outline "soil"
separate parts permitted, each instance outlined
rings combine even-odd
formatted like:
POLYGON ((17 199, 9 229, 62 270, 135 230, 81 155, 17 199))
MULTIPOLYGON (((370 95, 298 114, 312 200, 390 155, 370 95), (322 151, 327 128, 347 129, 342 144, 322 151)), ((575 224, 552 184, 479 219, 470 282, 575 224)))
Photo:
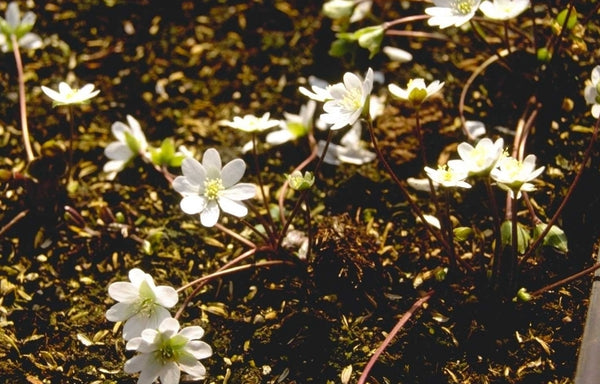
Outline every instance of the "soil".
MULTIPOLYGON (((430 163, 455 156, 456 143, 465 140, 458 119, 458 100, 467 78, 502 42, 485 45, 473 32, 450 28, 444 40, 386 37, 386 43, 404 48, 415 55, 411 64, 391 63, 380 53, 370 60, 366 49, 338 59, 327 54, 335 37, 331 21, 320 14, 320 3, 298 0, 276 1, 75 1, 57 0, 48 2, 20 2, 38 15, 34 31, 44 39, 44 48, 23 53, 29 126, 39 158, 28 167, 21 141, 16 69, 11 52, 0 59, 0 226, 5 230, 0 240, 0 382, 9 383, 134 383, 137 377, 123 373, 123 363, 133 354, 125 350, 120 325, 108 322, 103 315, 113 303, 106 291, 111 282, 124 280, 133 266, 152 274, 156 282, 177 287, 214 271, 246 250, 240 243, 184 214, 179 207, 180 197, 160 173, 138 159, 111 182, 102 171, 105 147, 112 139, 110 124, 134 115, 153 146, 170 136, 200 157, 205 148, 216 147, 225 161, 241 156, 239 149, 250 137, 218 123, 248 113, 282 118, 284 110, 295 113, 306 100, 297 90, 311 75, 337 83, 345 71, 364 72, 368 66, 383 72, 386 83, 405 84, 411 77, 446 80, 443 96, 428 100, 419 111, 430 163), (94 84, 102 91, 89 105, 72 108, 75 133, 71 162, 69 156, 70 126, 66 107, 54 107, 38 87, 54 87, 63 80, 94 84)), ((408 203, 378 160, 361 166, 322 166, 308 198, 315 241, 306 260, 288 251, 258 253, 251 261, 284 260, 285 264, 246 270, 206 283, 179 319, 186 325, 201 325, 215 354, 203 362, 209 373, 204 383, 339 383, 342 370, 352 368, 350 383, 355 383, 370 357, 399 319, 421 295, 434 292, 382 354, 370 374, 369 383, 553 383, 572 383, 592 278, 584 277, 523 303, 489 287, 487 276, 492 239, 485 213, 490 211, 480 187, 452 196, 452 220, 475 229, 475 238, 458 246, 463 265, 454 269, 440 245, 415 218, 408 203)), ((517 52, 483 72, 470 87, 465 104, 467 118, 483 120, 491 134, 504 136, 507 144, 530 95, 536 93, 542 106, 528 148, 547 169, 531 198, 540 218, 547 221, 559 206, 580 166, 594 122, 583 99, 583 86, 597 60, 598 26, 589 18, 583 39, 588 49, 568 45, 551 63, 542 64, 531 54, 517 52)), ((545 246, 521 268, 518 286, 533 291, 593 264, 600 230, 598 196, 591 192, 599 179, 600 159, 596 145, 578 186, 558 222, 570 241, 566 255, 545 246)), ((414 135, 415 109, 391 100, 374 128, 382 151, 400 178, 424 177, 418 142, 414 135)), ((288 173, 310 154, 308 143, 304 139, 262 151, 257 160, 273 199, 288 173)), ((388 19, 422 12, 424 4, 376 1, 373 12, 388 19)), ((257 182, 254 158, 246 153, 247 179, 257 182)), ((410 191, 425 211, 432 210, 427 194, 410 191)), ((251 237, 234 218, 224 217, 222 224, 251 237)), ((553 34, 545 24, 536 32, 541 39, 553 34)), ((593 3, 577 9, 582 16, 592 11, 593 3)), ((549 8, 553 14, 566 5, 558 2, 549 8)), ((302 214, 294 226, 306 229, 302 214)), ((289 210, 299 195, 289 194, 289 210)), ((385 86, 377 83, 375 93, 385 93, 385 86)), ((415 23, 410 28, 427 29, 425 23, 415 23)), ((518 214, 527 223, 525 207, 518 214)), ((541 5, 535 15, 547 12, 541 5)), ((498 189, 497 202, 505 198, 498 189)))

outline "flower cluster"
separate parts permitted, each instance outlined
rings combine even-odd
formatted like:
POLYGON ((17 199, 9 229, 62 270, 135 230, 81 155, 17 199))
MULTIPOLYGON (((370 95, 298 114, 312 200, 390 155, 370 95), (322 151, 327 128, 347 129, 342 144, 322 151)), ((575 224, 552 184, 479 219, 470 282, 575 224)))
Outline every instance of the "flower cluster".
POLYGON ((427 23, 432 26, 437 26, 443 29, 452 26, 459 27, 471 20, 479 8, 486 17, 496 20, 508 20, 516 17, 526 10, 530 4, 530 0, 488 0, 481 2, 481 0, 433 0, 435 6, 425 9, 426 14, 431 16, 427 23))
POLYGON ((500 138, 494 141, 488 138, 483 138, 473 147, 470 143, 463 142, 458 145, 457 149, 460 159, 449 160, 447 164, 436 169, 424 167, 428 177, 436 184, 445 187, 455 187, 470 188, 469 184, 464 181, 467 177, 491 177, 499 187, 509 192, 512 198, 520 199, 522 191, 527 192, 535 190, 534 185, 530 183, 544 171, 545 167, 535 168, 536 156, 531 154, 522 161, 510 156, 506 155, 503 149, 504 140, 500 138))
POLYGON ((18 3, 15 1, 8 3, 4 18, 0 17, 0 46, 3 52, 13 51, 13 36, 19 46, 28 49, 36 49, 42 47, 42 40, 38 35, 31 32, 36 20, 36 16, 33 12, 29 11, 21 18, 18 3))
POLYGON ((162 384, 177 384, 182 370, 195 378, 203 378, 206 373, 205 367, 198 361, 212 355, 212 349, 208 344, 200 340, 204 334, 204 330, 198 326, 192 326, 181 329, 178 320, 172 318, 167 308, 172 308, 178 301, 177 291, 169 286, 156 286, 152 277, 138 268, 129 271, 129 282, 115 282, 109 285, 108 291, 111 298, 118 302, 106 311, 106 319, 115 322, 124 322, 123 337, 127 342, 126 349, 139 353, 125 362, 124 371, 128 373, 140 373, 137 384, 151 384, 159 377, 162 384))

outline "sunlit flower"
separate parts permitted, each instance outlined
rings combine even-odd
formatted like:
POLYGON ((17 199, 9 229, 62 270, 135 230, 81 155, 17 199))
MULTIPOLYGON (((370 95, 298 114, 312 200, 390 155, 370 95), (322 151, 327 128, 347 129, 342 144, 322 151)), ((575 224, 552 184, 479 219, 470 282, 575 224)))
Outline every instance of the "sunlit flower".
POLYGON ((591 84, 586 85, 584 92, 585 99, 587 103, 592 105, 591 113, 594 118, 600 118, 600 65, 595 67, 592 71, 591 76, 591 84))
POLYGON ((352 23, 357 22, 364 19, 368 15, 371 10, 373 1, 369 0, 355 0, 356 5, 353 11, 349 21, 352 23))
MULTIPOLYGON (((361 133, 362 129, 360 121, 357 121, 348 132, 344 135, 340 141, 341 145, 330 143, 325 154, 323 161, 328 164, 337 165, 344 163, 359 165, 374 161, 376 154, 366 149, 365 144, 361 139, 361 133)), ((323 156, 326 142, 321 139, 318 143, 319 156, 323 156)))
POLYGON ((26 49, 36 49, 42 47, 42 40, 38 35, 30 32, 34 25, 36 20, 36 16, 33 12, 29 11, 25 13, 21 20, 18 4, 15 0, 8 4, 5 14, 5 18, 0 17, 0 45, 3 52, 13 51, 13 46, 11 36, 15 36, 19 46, 26 49))
POLYGON ((182 370, 196 379, 203 379, 206 374, 206 369, 198 360, 212 356, 212 348, 205 342, 200 340, 204 334, 204 330, 199 326, 186 327, 180 330, 180 323, 175 319, 170 317, 165 319, 156 327, 143 330, 140 337, 132 338, 126 345, 126 350, 136 350, 138 354, 126 361, 124 368, 125 373, 140 373, 137 384, 153 384, 158 377, 161 384, 178 384, 182 370))
POLYGON ((497 20, 507 20, 516 17, 527 9, 530 4, 530 0, 492 0, 494 1, 484 0, 479 7, 486 17, 497 20))
POLYGON ((109 179, 112 179, 119 171, 123 170, 128 163, 137 156, 146 152, 148 148, 148 144, 144 134, 138 121, 130 115, 127 115, 127 119, 128 125, 119 121, 114 123, 111 127, 112 132, 117 141, 111 143, 105 148, 104 153, 110 160, 104 165, 103 170, 109 174, 109 179))
POLYGON ((97 95, 101 90, 94 90, 95 86, 92 84, 87 84, 80 89, 72 88, 65 82, 60 82, 58 88, 58 92, 45 86, 41 86, 42 91, 53 100, 53 105, 57 106, 73 104, 84 104, 89 103, 89 100, 97 95))
POLYGON ((233 121, 224 121, 220 123, 226 126, 247 132, 260 132, 280 125, 280 121, 276 120, 270 119, 270 115, 268 112, 259 117, 249 114, 242 117, 236 116, 233 119, 233 121))
POLYGON ((466 142, 463 142, 458 145, 457 150, 461 160, 450 160, 448 163, 451 168, 455 168, 464 167, 467 171, 469 176, 488 175, 502 155, 504 142, 502 138, 497 139, 494 143, 490 138, 483 138, 474 147, 470 144, 466 142))
POLYGON ((125 340, 129 340, 140 335, 145 328, 157 328, 164 319, 172 317, 166 308, 171 308, 178 302, 178 296, 176 290, 169 286, 156 286, 152 276, 135 267, 129 273, 129 278, 130 282, 115 282, 109 285, 108 290, 109 296, 118 302, 111 307, 106 313, 106 318, 112 322, 125 321, 123 329, 123 336, 125 340))
POLYGON ((435 7, 425 8, 425 12, 432 17, 428 20, 428 24, 432 26, 438 26, 441 28, 446 28, 453 25, 459 27, 469 21, 473 17, 479 6, 480 0, 433 0, 435 7))
POLYGON ((203 153, 202 163, 192 158, 183 159, 182 166, 183 176, 177 176, 173 182, 173 188, 183 196, 180 206, 183 211, 188 214, 199 214, 202 225, 212 228, 217 222, 220 215, 220 210, 237 217, 243 217, 248 213, 248 209, 241 201, 254 197, 256 193, 256 185, 249 183, 239 183, 245 171, 246 165, 242 159, 234 159, 222 167, 221 157, 215 148, 210 148, 203 153))
POLYGON ((466 169, 462 168, 453 168, 447 165, 441 165, 436 169, 425 167, 424 169, 427 175, 435 184, 448 188, 458 187, 463 188, 471 188, 470 184, 464 181, 468 175, 466 169))
POLYGON ((321 118, 325 124, 332 124, 330 129, 335 130, 340 129, 348 125, 352 125, 360 118, 364 108, 367 104, 373 85, 373 72, 370 67, 367 72, 364 80, 358 76, 350 72, 344 73, 343 82, 332 85, 327 89, 331 99, 325 102, 323 108, 325 113, 321 114, 321 118))
POLYGON ((498 160, 497 167, 492 170, 490 175, 502 189, 509 191, 512 198, 520 198, 522 191, 529 192, 535 190, 534 184, 528 183, 535 179, 544 171, 545 167, 535 168, 536 156, 530 153, 522 162, 513 157, 505 156, 498 160))
POLYGON ((426 99, 440 91, 444 85, 444 83, 437 80, 434 81, 428 85, 426 85, 425 80, 421 78, 410 79, 406 89, 401 88, 395 84, 389 84, 388 89, 393 96, 400 99, 409 101, 416 105, 423 103, 426 99))

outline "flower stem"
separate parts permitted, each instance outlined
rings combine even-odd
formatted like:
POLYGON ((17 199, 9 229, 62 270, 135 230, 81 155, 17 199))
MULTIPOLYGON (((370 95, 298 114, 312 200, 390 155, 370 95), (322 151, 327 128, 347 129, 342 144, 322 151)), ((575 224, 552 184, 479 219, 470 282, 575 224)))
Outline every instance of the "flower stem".
POLYGON ((435 291, 430 291, 417 300, 406 313, 405 312, 398 322, 373 354, 362 372, 357 384, 363 384, 366 382, 369 373, 381 354, 387 347, 393 339, 415 312, 418 309, 431 298, 435 291))
POLYGON ((251 241, 243 237, 237 233, 233 231, 219 223, 215 223, 215 227, 221 231, 235 239, 251 248, 256 248, 256 244, 255 244, 251 241))
POLYGON ((27 119, 26 102, 23 67, 22 61, 19 49, 18 41, 15 35, 11 33, 11 40, 17 69, 19 90, 19 99, 21 122, 22 135, 28 163, 29 163, 35 158, 31 145, 27 119))
POLYGON ((439 231, 435 230, 426 220, 422 211, 414 201, 410 195, 407 189, 395 173, 383 154, 379 146, 374 132, 374 128, 371 120, 367 119, 367 124, 372 144, 379 160, 382 164, 394 182, 399 188, 410 206, 413 212, 421 221, 429 233, 435 237, 450 255, 452 253, 451 248, 453 244, 449 244, 439 231))
POLYGON ((598 263, 567 277, 556 282, 543 287, 531 293, 531 297, 539 296, 543 293, 547 291, 566 284, 572 281, 582 277, 600 268, 600 263, 598 263))
POLYGON ((600 125, 600 118, 597 119, 593 130, 592 137, 580 164, 581 164, 571 184, 559 206, 554 214, 547 224, 546 228, 542 232, 538 238, 529 246, 519 262, 520 265, 526 262, 541 243, 552 227, 555 224, 570 198, 573 194, 575 187, 577 186, 585 168, 585 165, 591 156, 595 144, 597 139, 600 125))

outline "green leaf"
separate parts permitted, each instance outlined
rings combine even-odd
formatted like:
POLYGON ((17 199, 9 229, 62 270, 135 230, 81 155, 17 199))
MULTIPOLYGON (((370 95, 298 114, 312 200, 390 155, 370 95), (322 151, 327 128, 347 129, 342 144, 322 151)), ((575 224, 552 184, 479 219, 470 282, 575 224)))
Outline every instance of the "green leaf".
POLYGON ((455 239, 458 241, 464 241, 471 237, 473 233, 473 229, 469 227, 457 227, 453 229, 455 239))
MULTIPOLYGON (((559 252, 564 253, 568 253, 568 244, 566 235, 560 227, 553 225, 549 231, 546 235, 543 240, 543 245, 553 248, 559 252)), ((547 224, 541 223, 537 224, 534 230, 534 234, 535 238, 539 237, 542 233, 547 227, 547 224)))
POLYGON ((341 39, 337 39, 331 44, 328 54, 334 57, 342 57, 349 53, 353 53, 355 49, 355 45, 347 40, 341 39))
MULTIPOLYGON (((526 250, 531 238, 528 232, 521 224, 517 223, 517 249, 518 253, 523 254, 526 250)), ((509 220, 502 222, 501 229, 501 239, 503 247, 512 247, 512 222, 509 220)))

